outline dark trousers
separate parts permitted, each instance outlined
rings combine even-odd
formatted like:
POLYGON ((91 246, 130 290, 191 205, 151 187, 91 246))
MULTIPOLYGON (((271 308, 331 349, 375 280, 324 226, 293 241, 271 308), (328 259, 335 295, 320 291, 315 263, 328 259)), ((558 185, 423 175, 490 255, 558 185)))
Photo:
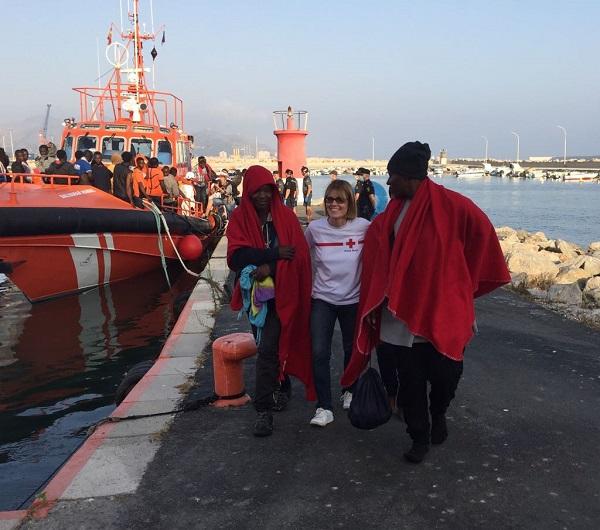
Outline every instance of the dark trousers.
POLYGON ((339 322, 342 334, 342 339, 344 354, 344 369, 351 358, 354 333, 358 304, 337 305, 313 298, 311 310, 311 333, 313 353, 313 368, 314 382, 318 399, 317 407, 332 410, 331 382, 330 365, 332 338, 336 320, 339 322))
POLYGON ((431 343, 416 343, 411 347, 397 346, 382 342, 377 348, 378 361, 381 375, 388 395, 397 397, 398 406, 402 408, 407 426, 407 430, 413 440, 419 443, 429 443, 430 433, 430 412, 432 417, 444 414, 453 398, 463 370, 463 361, 455 361, 439 353, 431 343), (427 388, 428 381, 430 385, 429 399, 428 403, 427 388))
POLYGON ((372 218, 375 210, 371 207, 359 207, 357 213, 359 218, 360 217, 370 221, 372 218))
POLYGON ((268 309, 264 327, 262 328, 260 341, 257 348, 256 373, 256 384, 254 402, 255 408, 258 412, 272 410, 274 403, 273 394, 279 387, 278 379, 279 373, 279 342, 281 327, 280 321, 275 309, 275 304, 270 301, 268 305, 268 309))
POLYGON ((202 204, 204 210, 206 210, 208 199, 207 187, 205 186, 200 186, 194 185, 195 198, 195 202, 202 204))

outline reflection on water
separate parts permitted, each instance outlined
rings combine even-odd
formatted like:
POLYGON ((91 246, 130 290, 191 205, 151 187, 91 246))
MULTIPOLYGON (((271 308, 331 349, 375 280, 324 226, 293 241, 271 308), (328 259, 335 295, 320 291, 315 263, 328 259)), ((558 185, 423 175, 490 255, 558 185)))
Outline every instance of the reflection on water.
POLYGON ((168 291, 162 270, 132 280, 91 290, 79 295, 31 305, 19 291, 8 282, 0 283, 0 510, 19 509, 56 470, 84 439, 81 430, 107 416, 113 409, 114 392, 128 368, 140 361, 156 357, 168 335, 172 320, 172 302, 178 294, 193 287, 194 279, 186 275, 179 275, 172 290, 168 291))
MULTIPOLYGON (((450 176, 432 179, 437 183, 463 194, 472 199, 490 218, 496 227, 506 225, 531 231, 544 231, 547 237, 555 239, 560 238, 586 246, 591 242, 600 240, 600 184, 592 182, 578 183, 574 182, 548 181, 488 177, 480 179, 458 179, 450 176)), ((314 198, 321 198, 329 181, 328 176, 318 176, 313 178, 314 198)), ((354 184, 354 176, 343 174, 342 178, 354 184)), ((371 180, 385 184, 386 177, 375 177, 371 180)))

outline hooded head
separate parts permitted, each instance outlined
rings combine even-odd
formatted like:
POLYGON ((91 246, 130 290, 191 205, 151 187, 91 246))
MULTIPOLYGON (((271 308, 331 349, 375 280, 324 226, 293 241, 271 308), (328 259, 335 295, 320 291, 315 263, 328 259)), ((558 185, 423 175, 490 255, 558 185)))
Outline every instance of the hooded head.
POLYGON ((270 186, 273 190, 277 190, 274 181, 272 173, 267 169, 262 166, 256 165, 249 167, 246 171, 243 178, 243 189, 242 198, 251 201, 251 196, 261 187, 266 185, 270 186))

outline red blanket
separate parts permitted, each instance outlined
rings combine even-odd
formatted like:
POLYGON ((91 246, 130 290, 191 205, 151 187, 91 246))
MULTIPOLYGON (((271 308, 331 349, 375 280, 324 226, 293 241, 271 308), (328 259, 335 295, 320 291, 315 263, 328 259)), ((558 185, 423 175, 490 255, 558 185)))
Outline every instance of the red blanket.
MULTIPOLYGON (((228 265, 234 252, 241 247, 266 248, 260 228, 259 219, 250 197, 257 189, 266 184, 272 186, 273 191, 271 207, 271 214, 280 246, 295 246, 295 256, 293 260, 278 260, 275 278, 275 303, 278 316, 281 322, 281 331, 279 343, 279 352, 281 372, 296 376, 306 385, 307 399, 315 400, 312 372, 312 352, 310 334, 310 321, 312 274, 309 250, 297 217, 292 210, 284 206, 271 173, 261 166, 251 166, 244 175, 242 199, 239 207, 235 209, 230 219, 227 230, 228 246, 227 253, 228 265)), ((239 281, 235 287, 231 303, 232 310, 241 310, 242 304, 239 281)))
POLYGON ((394 240, 394 224, 404 204, 404 200, 392 199, 385 211, 373 221, 365 237, 359 308, 355 345, 351 360, 342 377, 342 385, 348 387, 356 380, 366 365, 372 350, 379 342, 381 305, 387 296, 389 310, 407 325, 412 334, 428 339, 443 355, 455 360, 462 360, 464 348, 473 335, 472 325, 475 319, 474 298, 485 294, 511 281, 494 228, 488 218, 472 201, 461 195, 425 179, 414 196, 394 240))

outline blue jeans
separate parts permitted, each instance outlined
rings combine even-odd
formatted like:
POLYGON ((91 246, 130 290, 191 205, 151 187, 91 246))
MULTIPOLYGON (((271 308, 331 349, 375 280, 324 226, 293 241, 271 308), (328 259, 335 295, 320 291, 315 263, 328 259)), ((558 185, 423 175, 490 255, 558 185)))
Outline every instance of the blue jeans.
POLYGON ((344 369, 351 358, 358 304, 337 305, 313 298, 311 312, 311 333, 313 353, 313 368, 314 382, 318 399, 317 406, 332 411, 330 358, 333 332, 336 320, 339 322, 342 334, 342 339, 344 354, 344 369))

